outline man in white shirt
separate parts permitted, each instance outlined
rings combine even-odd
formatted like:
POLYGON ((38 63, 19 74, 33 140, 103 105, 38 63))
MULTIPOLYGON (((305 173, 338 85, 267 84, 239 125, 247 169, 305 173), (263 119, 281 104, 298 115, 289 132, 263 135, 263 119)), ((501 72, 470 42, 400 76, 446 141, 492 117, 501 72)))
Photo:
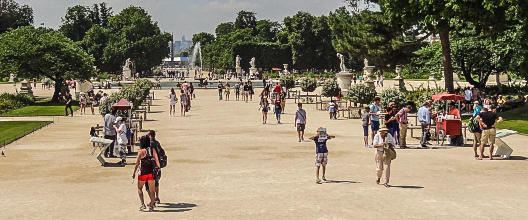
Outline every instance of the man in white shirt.
POLYGON ((470 112, 471 110, 471 105, 472 105, 471 101, 473 94, 472 96, 472 92, 469 87, 466 87, 464 91, 465 99, 465 106, 464 106, 466 110, 466 111, 470 112))
POLYGON ((384 187, 390 187, 389 183, 390 175, 390 170, 391 160, 384 158, 385 144, 388 144, 390 148, 394 150, 395 141, 391 134, 388 133, 388 129, 386 127, 382 127, 379 131, 374 137, 373 142, 373 147, 376 148, 376 154, 375 158, 377 171, 377 179, 376 183, 379 185, 382 174, 385 169, 385 179, 384 187))

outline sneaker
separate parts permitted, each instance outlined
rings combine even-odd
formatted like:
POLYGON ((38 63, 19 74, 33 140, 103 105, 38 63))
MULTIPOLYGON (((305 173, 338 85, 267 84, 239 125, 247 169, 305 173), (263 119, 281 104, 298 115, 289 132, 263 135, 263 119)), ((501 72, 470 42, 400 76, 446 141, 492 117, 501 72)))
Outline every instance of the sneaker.
POLYGON ((327 181, 325 177, 326 176, 322 176, 322 180, 325 181, 327 181))
POLYGON ((378 184, 380 183, 380 179, 379 177, 376 181, 377 185, 378 184))
POLYGON ((319 184, 321 184, 322 183, 320 179, 318 179, 320 178, 316 179, 316 183, 319 184))
POLYGON ((139 209, 139 211, 145 211, 146 209, 145 203, 144 205, 143 203, 139 209))
POLYGON ((154 211, 154 206, 149 206, 148 208, 148 212, 150 212, 154 211))
POLYGON ((157 204, 161 204, 161 203, 159 198, 155 198, 155 203, 157 204))
POLYGON ((301 139, 299 139, 298 142, 301 142, 301 139))
POLYGON ((387 183, 382 184, 387 188, 389 188, 391 186, 387 183))

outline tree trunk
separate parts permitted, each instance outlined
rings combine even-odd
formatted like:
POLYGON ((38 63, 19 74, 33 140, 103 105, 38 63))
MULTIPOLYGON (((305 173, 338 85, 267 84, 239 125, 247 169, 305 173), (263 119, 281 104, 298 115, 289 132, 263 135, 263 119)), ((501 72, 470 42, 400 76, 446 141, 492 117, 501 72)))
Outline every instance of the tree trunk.
POLYGON ((57 103, 61 101, 62 101, 61 95, 65 95, 60 93, 64 83, 63 80, 61 80, 57 79, 56 81, 55 79, 55 84, 54 93, 52 98, 52 102, 57 103))
POLYGON ((443 64, 445 83, 445 87, 449 93, 454 93, 453 76, 453 71, 451 53, 450 47, 449 32, 449 28, 445 28, 439 32, 441 42, 442 50, 443 64))

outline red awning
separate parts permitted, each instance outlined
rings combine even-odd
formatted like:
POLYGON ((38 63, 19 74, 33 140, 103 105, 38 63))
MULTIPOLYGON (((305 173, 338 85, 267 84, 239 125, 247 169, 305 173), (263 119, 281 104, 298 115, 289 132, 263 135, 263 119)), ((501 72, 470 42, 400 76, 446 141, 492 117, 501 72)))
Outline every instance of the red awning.
POLYGON ((463 96, 454 94, 442 93, 441 94, 437 94, 432 96, 432 99, 435 100, 448 100, 461 101, 466 99, 463 96))
POLYGON ((117 103, 113 105, 113 109, 120 110, 126 110, 131 109, 132 106, 131 105, 127 100, 123 98, 124 99, 122 99, 117 103))
POLYGON ((272 68, 272 71, 281 71, 283 69, 277 68, 272 68))

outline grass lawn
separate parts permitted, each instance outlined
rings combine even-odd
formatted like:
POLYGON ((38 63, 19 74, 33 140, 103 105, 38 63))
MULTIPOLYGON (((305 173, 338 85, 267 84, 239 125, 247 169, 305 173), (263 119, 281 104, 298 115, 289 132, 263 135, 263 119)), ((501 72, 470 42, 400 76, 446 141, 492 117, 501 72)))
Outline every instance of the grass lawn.
POLYGON ((22 137, 51 123, 53 123, 49 121, 0 121, 0 146, 8 144, 22 137))
MULTIPOLYGON (((6 113, 0 115, 6 117, 13 117, 36 116, 61 116, 65 115, 65 105, 63 104, 52 103, 50 100, 44 100, 40 101, 37 101, 35 104, 17 109, 12 110, 6 113)), ((81 108, 75 102, 72 108, 75 111, 81 108)))
POLYGON ((522 107, 507 111, 499 113, 500 116, 503 117, 504 121, 497 126, 497 128, 502 129, 507 129, 514 130, 520 133, 524 134, 528 134, 528 106, 523 106, 525 107, 522 107))

